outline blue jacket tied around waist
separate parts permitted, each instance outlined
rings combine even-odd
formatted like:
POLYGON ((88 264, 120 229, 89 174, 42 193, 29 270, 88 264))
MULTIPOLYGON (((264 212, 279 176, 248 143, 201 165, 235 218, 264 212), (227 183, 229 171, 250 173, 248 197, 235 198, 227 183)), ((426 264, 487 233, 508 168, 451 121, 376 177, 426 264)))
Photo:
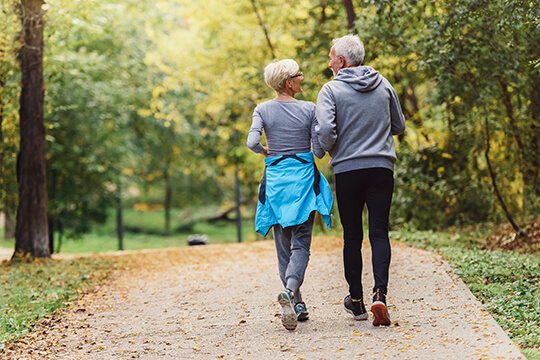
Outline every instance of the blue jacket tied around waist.
POLYGON ((284 155, 265 158, 265 170, 259 188, 259 198, 255 221, 256 231, 265 236, 273 225, 280 224, 283 228, 295 225, 299 225, 307 221, 312 211, 319 211, 329 229, 331 225, 331 211, 333 203, 333 197, 327 179, 317 170, 312 152, 291 155, 284 155))

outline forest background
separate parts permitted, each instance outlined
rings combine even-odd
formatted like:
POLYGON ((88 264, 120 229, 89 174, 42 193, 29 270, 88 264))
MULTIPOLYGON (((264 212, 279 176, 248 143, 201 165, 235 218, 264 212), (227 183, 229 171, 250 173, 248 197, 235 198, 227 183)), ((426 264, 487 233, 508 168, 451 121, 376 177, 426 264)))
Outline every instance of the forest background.
MULTIPOLYGON (((253 218, 258 182, 262 173, 262 157, 247 150, 245 143, 254 105, 275 96, 263 80, 263 68, 274 59, 293 58, 299 63, 305 78, 300 99, 315 101, 320 87, 332 78, 327 56, 333 38, 356 32, 364 42, 366 50, 365 64, 374 67, 394 85, 407 119, 407 131, 397 139, 398 156, 392 227, 423 230, 502 222, 509 223, 518 235, 540 214, 540 8, 537 1, 511 0, 498 1, 474 0, 285 1, 171 0, 163 1, 115 0, 49 0, 42 5, 44 20, 44 70, 47 183, 49 232, 58 249, 61 238, 77 238, 126 209, 145 211, 161 209, 164 215, 162 234, 171 234, 202 219, 203 209, 222 209, 206 217, 225 216, 239 203, 244 217, 253 218)), ((14 1, 2 1, 0 8, 0 91, 2 210, 6 218, 5 237, 13 237, 18 199, 16 165, 19 148, 20 44, 20 9, 14 1)), ((331 183, 332 173, 327 157, 317 164, 331 183)))
MULTIPOLYGON (((259 239, 252 229, 257 187, 263 168, 262 157, 247 150, 245 143, 254 105, 275 96, 263 81, 263 68, 274 59, 294 58, 305 76, 301 100, 315 101, 320 87, 333 77, 327 62, 332 39, 350 33, 359 34, 366 47, 366 64, 374 67, 394 85, 407 120, 407 132, 396 138, 398 157, 392 217, 392 238, 442 254, 529 359, 540 359, 539 215, 540 205, 540 7, 537 0, 234 0, 47 0, 1 0, 0 5, 0 210, 5 216, 4 236, 0 248, 26 245, 17 232, 36 230, 22 222, 33 216, 44 197, 47 205, 41 229, 48 228, 49 250, 56 252, 81 252, 185 245, 187 234, 206 233, 211 242, 235 241, 234 221, 248 240, 259 239), (28 53, 39 54, 43 69, 45 147, 33 159, 22 147, 35 145, 21 136, 29 128, 24 117, 38 113, 39 104, 25 98, 25 74, 36 69, 37 61, 28 61, 28 53), (47 191, 32 199, 18 181, 39 177, 27 164, 43 154, 47 191), (24 24, 43 34, 43 48, 31 44, 33 34, 24 24), (518 251, 487 251, 478 249, 513 249, 518 251), (508 224, 503 232, 498 231, 498 224, 508 224)), ((77 299, 81 292, 104 280, 112 269, 124 268, 111 260, 87 257, 80 259, 27 262, 25 258, 3 263, 0 279, 0 351, 28 332, 39 319, 77 299)), ((334 184, 328 156, 317 163, 322 173, 334 184)), ((340 235, 339 215, 334 209, 334 235, 340 235)))

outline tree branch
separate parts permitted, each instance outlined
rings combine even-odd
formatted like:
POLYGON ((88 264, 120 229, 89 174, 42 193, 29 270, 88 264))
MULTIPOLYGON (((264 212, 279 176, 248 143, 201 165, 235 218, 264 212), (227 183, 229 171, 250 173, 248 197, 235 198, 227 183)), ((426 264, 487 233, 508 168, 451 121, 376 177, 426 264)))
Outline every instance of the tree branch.
POLYGON ((258 9, 255 3, 255 0, 251 0, 252 6, 255 13, 257 17, 259 24, 261 27, 265 35, 267 42, 269 48, 273 59, 275 59, 276 58, 273 46, 269 37, 268 31, 259 14, 258 9))
POLYGON ((477 96, 481 101, 484 114, 484 134, 486 147, 484 153, 490 175, 495 193, 508 220, 516 232, 520 234, 520 229, 513 219, 507 207, 499 189, 497 183, 496 179, 496 175, 494 171, 489 157, 490 149, 490 134, 488 118, 488 111, 484 100, 482 100, 479 92, 477 88, 475 83, 469 78, 468 82, 469 82, 474 90, 477 96))

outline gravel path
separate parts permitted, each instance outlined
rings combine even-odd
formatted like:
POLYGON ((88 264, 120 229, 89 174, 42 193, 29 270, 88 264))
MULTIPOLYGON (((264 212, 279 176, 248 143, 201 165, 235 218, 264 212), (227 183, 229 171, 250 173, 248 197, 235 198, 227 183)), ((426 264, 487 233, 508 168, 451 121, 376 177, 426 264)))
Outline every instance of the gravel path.
POLYGON ((11 257, 13 253, 13 249, 3 248, 5 247, 0 247, 0 261, 5 260, 9 260, 11 257))
MULTIPOLYGON (((311 258, 302 290, 311 316, 292 333, 284 329, 279 318, 281 309, 275 298, 281 289, 272 241, 264 241, 242 244, 214 245, 146 252, 158 264, 122 272, 114 282, 83 298, 65 316, 49 318, 36 331, 4 355, 8 359, 383 359, 526 359, 505 333, 440 257, 432 253, 394 243, 388 298, 390 315, 393 323, 390 327, 373 327, 369 321, 356 321, 343 310, 342 300, 347 293, 342 267, 340 238, 314 238, 311 258)), ((370 306, 369 290, 373 285, 369 247, 364 247, 366 305, 370 306)))

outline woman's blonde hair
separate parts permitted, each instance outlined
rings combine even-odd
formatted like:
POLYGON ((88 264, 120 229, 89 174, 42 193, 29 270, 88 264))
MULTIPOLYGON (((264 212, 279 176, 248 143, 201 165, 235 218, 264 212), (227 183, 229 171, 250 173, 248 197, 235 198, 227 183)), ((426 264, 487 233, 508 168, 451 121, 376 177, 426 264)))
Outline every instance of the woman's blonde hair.
POLYGON ((287 80, 292 76, 296 75, 299 70, 299 65, 293 59, 277 60, 277 59, 265 67, 265 71, 264 74, 265 78, 265 82, 271 87, 279 93, 283 92, 286 87, 285 85, 287 80))

